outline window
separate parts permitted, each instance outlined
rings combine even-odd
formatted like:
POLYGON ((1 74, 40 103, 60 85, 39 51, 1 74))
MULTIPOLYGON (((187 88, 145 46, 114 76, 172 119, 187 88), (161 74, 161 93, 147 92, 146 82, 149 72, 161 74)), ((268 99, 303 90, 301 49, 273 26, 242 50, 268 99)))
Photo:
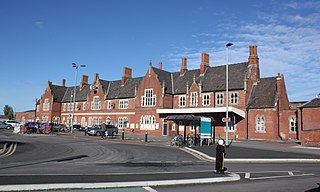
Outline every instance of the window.
POLYGON ((80 108, 79 103, 76 103, 76 110, 77 112, 80 108))
POLYGON ((143 116, 141 116, 140 121, 140 129, 155 129, 156 126, 154 125, 156 125, 155 116, 147 115, 143 116))
POLYGON ((107 109, 111 109, 111 101, 108 101, 107 108, 107 109))
POLYGON ((118 128, 128 128, 128 121, 127 117, 119 117, 118 120, 118 128))
POLYGON ((73 109, 73 103, 69 103, 68 106, 68 111, 72 111, 73 109))
POLYGON ((42 123, 44 123, 48 122, 49 119, 48 116, 43 116, 42 119, 42 123))
POLYGON ((223 94, 222 93, 218 93, 217 95, 216 93, 216 105, 223 105, 223 94))
POLYGON ((83 110, 86 110, 86 107, 87 103, 85 102, 83 102, 83 110))
POLYGON ((210 104, 210 94, 203 94, 202 97, 202 105, 205 106, 209 106, 210 104))
POLYGON ((186 96, 179 96, 179 107, 185 107, 186 105, 186 96))
POLYGON ((156 105, 156 95, 153 95, 153 89, 145 89, 145 93, 143 97, 142 95, 141 102, 141 106, 144 107, 152 107, 156 105))
POLYGON ((83 117, 81 119, 81 124, 82 126, 86 126, 86 119, 87 118, 83 117))
POLYGON ((184 121, 179 121, 179 125, 178 128, 180 132, 183 131, 184 131, 184 121))
POLYGON ((66 103, 64 103, 63 106, 63 111, 66 111, 66 103))
POLYGON ((195 131, 196 125, 194 122, 190 122, 190 131, 195 131))
POLYGON ((297 125, 296 118, 294 116, 290 116, 290 122, 289 120, 290 126, 290 132, 296 132, 296 123, 297 125))
POLYGON ((262 117, 258 116, 256 119, 256 131, 259 132, 265 132, 265 119, 262 115, 262 117))
POLYGON ((91 109, 94 110, 99 110, 100 108, 100 103, 99 96, 95 96, 93 99, 92 103, 91 104, 91 109))
POLYGON ((231 93, 231 99, 230 97, 231 102, 229 103, 234 104, 238 104, 238 94, 236 93, 231 93))
POLYGON ((49 100, 47 97, 44 101, 43 106, 43 111, 49 111, 49 103, 50 105, 49 100))
POLYGON ((119 103, 119 109, 128 109, 129 103, 130 102, 126 99, 127 100, 120 100, 119 103))
POLYGON ((190 102, 190 106, 196 107, 198 103, 197 92, 191 92, 190 102))

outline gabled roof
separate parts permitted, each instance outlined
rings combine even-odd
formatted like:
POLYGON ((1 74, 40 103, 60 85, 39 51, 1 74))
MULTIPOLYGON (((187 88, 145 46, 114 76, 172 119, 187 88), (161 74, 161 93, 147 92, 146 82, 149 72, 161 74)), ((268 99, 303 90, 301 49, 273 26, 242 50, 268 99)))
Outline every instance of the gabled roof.
POLYGON ((275 107, 277 93, 276 84, 276 77, 271 77, 267 78, 262 78, 258 81, 256 85, 253 86, 252 92, 248 102, 248 108, 251 109, 271 108, 275 107))
POLYGON ((137 78, 129 78, 124 85, 121 85, 121 80, 113 81, 109 81, 107 84, 105 81, 105 85, 109 84, 108 85, 108 87, 106 89, 106 94, 107 92, 106 99, 129 98, 131 98, 135 97, 135 89, 138 88, 138 87, 141 82, 143 78, 144 77, 139 77, 137 78))
POLYGON ((67 87, 63 86, 54 85, 50 83, 49 84, 51 92, 52 90, 53 97, 53 101, 56 102, 62 102, 63 98, 65 94, 65 92, 67 89, 67 87))
MULTIPOLYGON (((226 66, 224 65, 222 66, 208 67, 206 73, 202 76, 200 76, 200 69, 193 70, 189 70, 184 73, 181 77, 179 72, 173 73, 174 89, 174 94, 185 94, 186 92, 187 82, 189 87, 192 85, 194 76, 197 84, 201 81, 202 87, 202 92, 221 91, 226 91, 226 66)), ((235 90, 244 89, 244 80, 247 73, 248 63, 246 62, 244 63, 233 64, 229 65, 229 90, 235 90)))
MULTIPOLYGON (((80 91, 80 86, 76 86, 76 97, 75 101, 77 102, 82 101, 86 101, 87 99, 87 97, 90 91, 90 84, 84 84, 81 90, 80 91)), ((62 100, 62 102, 70 102, 71 100, 71 95, 73 95, 74 87, 74 86, 70 87, 66 87, 66 90, 64 96, 62 100)))
POLYGON ((299 107, 302 108, 320 108, 320 97, 316 97, 318 98, 315 98, 301 106, 299 107))
POLYGON ((170 72, 158 69, 159 68, 152 67, 153 71, 157 74, 158 79, 162 86, 163 81, 165 84, 166 90, 166 94, 167 93, 173 94, 172 89, 172 81, 171 74, 170 72))

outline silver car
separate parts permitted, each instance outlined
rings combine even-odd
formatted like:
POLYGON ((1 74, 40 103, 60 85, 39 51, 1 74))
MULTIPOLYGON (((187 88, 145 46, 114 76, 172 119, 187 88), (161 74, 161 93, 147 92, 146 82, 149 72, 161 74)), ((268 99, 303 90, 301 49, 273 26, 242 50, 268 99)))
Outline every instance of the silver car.
POLYGON ((5 122, 0 121, 0 129, 8 129, 12 128, 12 125, 4 123, 5 122))

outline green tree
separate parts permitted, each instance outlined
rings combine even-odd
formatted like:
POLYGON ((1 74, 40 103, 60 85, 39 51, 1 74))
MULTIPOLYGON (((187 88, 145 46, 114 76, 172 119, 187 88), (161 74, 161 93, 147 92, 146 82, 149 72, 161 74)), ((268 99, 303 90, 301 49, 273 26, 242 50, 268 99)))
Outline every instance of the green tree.
POLYGON ((3 110, 4 114, 7 118, 11 120, 11 118, 12 120, 14 116, 14 112, 12 107, 8 105, 5 105, 3 110))

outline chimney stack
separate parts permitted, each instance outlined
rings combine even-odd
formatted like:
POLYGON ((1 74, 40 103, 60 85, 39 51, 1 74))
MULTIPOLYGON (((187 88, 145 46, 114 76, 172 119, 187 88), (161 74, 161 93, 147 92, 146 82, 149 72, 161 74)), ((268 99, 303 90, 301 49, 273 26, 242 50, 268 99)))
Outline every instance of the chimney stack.
POLYGON ((124 67, 123 74, 122 76, 121 85, 124 85, 129 78, 132 78, 132 69, 128 67, 124 67))
POLYGON ((99 73, 95 73, 94 76, 94 83, 98 83, 99 79, 99 73))
POLYGON ((257 45, 251 45, 249 46, 250 52, 248 60, 249 65, 256 64, 254 65, 259 65, 259 60, 257 52, 257 45))
POLYGON ((180 76, 184 75, 184 74, 187 70, 187 58, 183 57, 182 60, 182 65, 180 71, 180 76))
POLYGON ((80 83, 80 89, 82 89, 85 84, 88 84, 88 76, 86 75, 82 75, 82 79, 80 83))
POLYGON ((207 68, 209 65, 209 54, 208 54, 204 52, 203 52, 201 56, 201 60, 200 71, 200 75, 204 75, 205 71, 206 73, 207 68))
POLYGON ((162 61, 159 62, 159 67, 158 67, 161 71, 162 69, 162 61))
POLYGON ((66 83, 66 79, 62 79, 62 86, 64 86, 65 88, 66 83))

